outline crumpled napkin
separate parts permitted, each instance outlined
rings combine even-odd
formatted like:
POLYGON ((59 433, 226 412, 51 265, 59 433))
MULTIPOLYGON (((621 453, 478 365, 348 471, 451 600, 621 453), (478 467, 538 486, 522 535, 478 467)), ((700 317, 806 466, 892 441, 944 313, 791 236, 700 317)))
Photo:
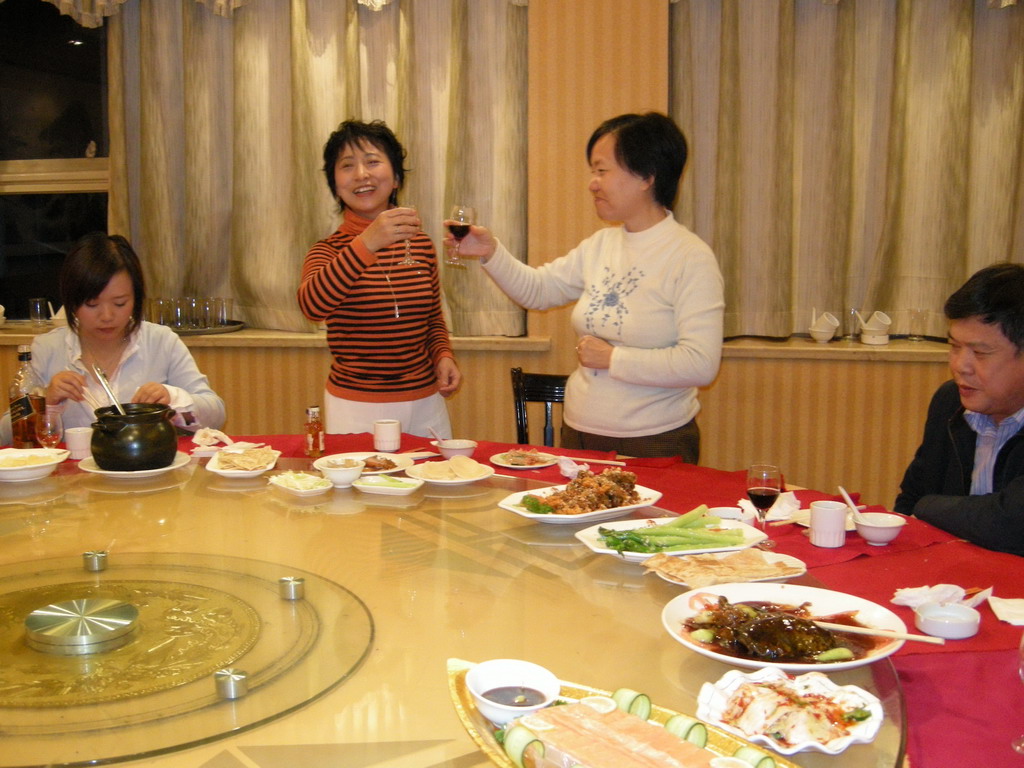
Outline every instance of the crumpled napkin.
POLYGON ((1019 626, 1024 625, 1024 599, 1009 599, 990 596, 988 598, 989 604, 996 616, 1002 621, 1019 626))
MULTIPOLYGON (((789 491, 780 494, 773 505, 768 511, 766 517, 766 521, 782 520, 788 520, 799 510, 800 504, 793 492, 789 491)), ((756 508, 748 499, 741 499, 736 503, 743 511, 745 515, 753 515, 756 520, 758 516, 756 508)))
POLYGON ((234 440, 220 430, 209 428, 200 428, 194 434, 191 441, 198 446, 203 447, 215 446, 218 442, 230 445, 234 443, 234 440))
POLYGON ((558 457, 558 466, 561 475, 571 480, 575 479, 579 472, 589 470, 589 465, 576 463, 571 457, 558 457))
POLYGON ((891 601, 894 604, 907 606, 913 608, 929 603, 950 604, 961 603, 969 607, 977 607, 992 595, 992 588, 985 589, 967 598, 965 589, 956 585, 946 584, 938 585, 897 589, 891 601))

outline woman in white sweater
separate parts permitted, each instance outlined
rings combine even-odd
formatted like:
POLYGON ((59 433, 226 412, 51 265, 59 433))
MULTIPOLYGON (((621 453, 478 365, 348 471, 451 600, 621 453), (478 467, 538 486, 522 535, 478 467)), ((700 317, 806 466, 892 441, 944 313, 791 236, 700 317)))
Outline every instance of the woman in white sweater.
MULTIPOLYGON (((459 246, 460 255, 479 258, 485 270, 508 296, 527 309, 546 309, 576 301, 572 316, 579 365, 567 381, 561 437, 561 447, 616 451, 631 456, 681 456, 686 462, 698 462, 700 435, 695 419, 700 408, 696 390, 714 381, 720 363, 724 305, 722 276, 710 247, 674 219, 671 210, 687 155, 686 139, 670 117, 656 113, 622 115, 603 122, 592 135, 586 148, 592 176, 588 185, 599 218, 615 225, 599 230, 567 254, 536 269, 516 260, 485 227, 474 226, 459 246)), ((445 242, 450 248, 455 242, 450 234, 445 242)))

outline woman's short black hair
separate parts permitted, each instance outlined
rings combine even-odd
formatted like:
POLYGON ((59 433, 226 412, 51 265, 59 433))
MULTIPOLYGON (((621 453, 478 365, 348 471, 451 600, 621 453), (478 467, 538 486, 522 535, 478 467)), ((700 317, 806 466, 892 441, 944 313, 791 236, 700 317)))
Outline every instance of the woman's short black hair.
POLYGON ((666 209, 673 206, 688 153, 687 141, 683 133, 672 119, 661 113, 649 112, 644 114, 624 114, 605 121, 595 130, 587 144, 586 155, 589 163, 593 147, 598 140, 608 133, 615 136, 615 153, 618 163, 640 178, 654 178, 653 191, 654 199, 666 209))
POLYGON ((1020 350, 1024 349, 1024 265, 1012 263, 997 263, 979 270, 948 298, 944 306, 945 315, 950 321, 975 317, 987 324, 997 324, 1004 336, 1020 350))
POLYGON ((389 160, 397 182, 397 188, 391 192, 390 204, 397 205, 397 192, 402 188, 407 170, 404 166, 406 151, 391 130, 383 121, 377 120, 368 123, 354 120, 348 120, 341 123, 328 139, 323 150, 323 170, 332 195, 339 203, 340 208, 344 211, 344 203, 338 196, 335 183, 334 171, 338 156, 345 147, 356 147, 368 143, 383 151, 389 160))
POLYGON ((78 328, 77 310, 84 304, 97 298, 115 274, 123 271, 127 273, 132 284, 134 304, 128 330, 128 334, 141 325, 144 308, 145 284, 140 262, 130 243, 121 235, 108 235, 103 232, 92 232, 80 238, 66 255, 59 278, 59 287, 61 300, 69 327, 76 332, 78 328))

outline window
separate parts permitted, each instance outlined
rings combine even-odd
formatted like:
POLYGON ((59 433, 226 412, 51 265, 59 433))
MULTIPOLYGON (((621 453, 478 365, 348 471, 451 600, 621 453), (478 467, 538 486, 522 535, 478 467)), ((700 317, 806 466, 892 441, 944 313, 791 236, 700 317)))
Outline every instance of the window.
POLYGON ((27 298, 45 296, 57 307, 57 276, 66 252, 77 238, 90 231, 106 229, 108 188, 105 30, 83 28, 43 0, 6 0, 0 3, 0 301, 10 319, 27 318, 27 298))

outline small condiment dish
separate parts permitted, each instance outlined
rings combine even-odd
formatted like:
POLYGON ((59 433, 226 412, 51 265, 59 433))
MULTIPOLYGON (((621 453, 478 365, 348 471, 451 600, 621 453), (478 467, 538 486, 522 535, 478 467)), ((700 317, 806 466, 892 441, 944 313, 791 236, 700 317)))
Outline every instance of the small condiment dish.
POLYGON ((965 605, 956 603, 952 604, 927 603, 915 608, 915 625, 921 631, 929 635, 950 639, 964 639, 974 636, 978 631, 980 624, 980 613, 975 609, 965 605))
POLYGON ((431 441, 431 445, 435 446, 444 458, 449 459, 457 455, 467 456, 472 456, 477 446, 477 442, 472 440, 464 439, 445 439, 431 441))
POLYGON ((884 546, 896 538, 906 523, 906 519, 900 515, 890 513, 874 512, 863 512, 858 515, 862 520, 854 519, 856 531, 866 540, 869 545, 878 546, 884 546))
POLYGON ((812 338, 819 343, 826 343, 834 337, 835 329, 821 330, 811 328, 809 332, 812 338))
POLYGON ((733 507, 713 507, 708 510, 709 515, 723 519, 737 520, 752 525, 756 524, 756 516, 754 513, 745 511, 742 507, 737 506, 733 507))
POLYGON ((476 665, 466 673, 466 685, 482 715, 496 725, 504 725, 517 718, 529 714, 552 704, 561 693, 561 684, 557 677, 544 667, 527 661, 511 659, 492 659, 476 665), (527 698, 521 705, 500 703, 494 698, 501 698, 501 693, 508 694, 513 698, 521 695, 527 698))
POLYGON ((365 466, 364 461, 334 456, 326 456, 315 460, 312 466, 328 479, 337 488, 350 488, 354 481, 360 477, 365 466))

